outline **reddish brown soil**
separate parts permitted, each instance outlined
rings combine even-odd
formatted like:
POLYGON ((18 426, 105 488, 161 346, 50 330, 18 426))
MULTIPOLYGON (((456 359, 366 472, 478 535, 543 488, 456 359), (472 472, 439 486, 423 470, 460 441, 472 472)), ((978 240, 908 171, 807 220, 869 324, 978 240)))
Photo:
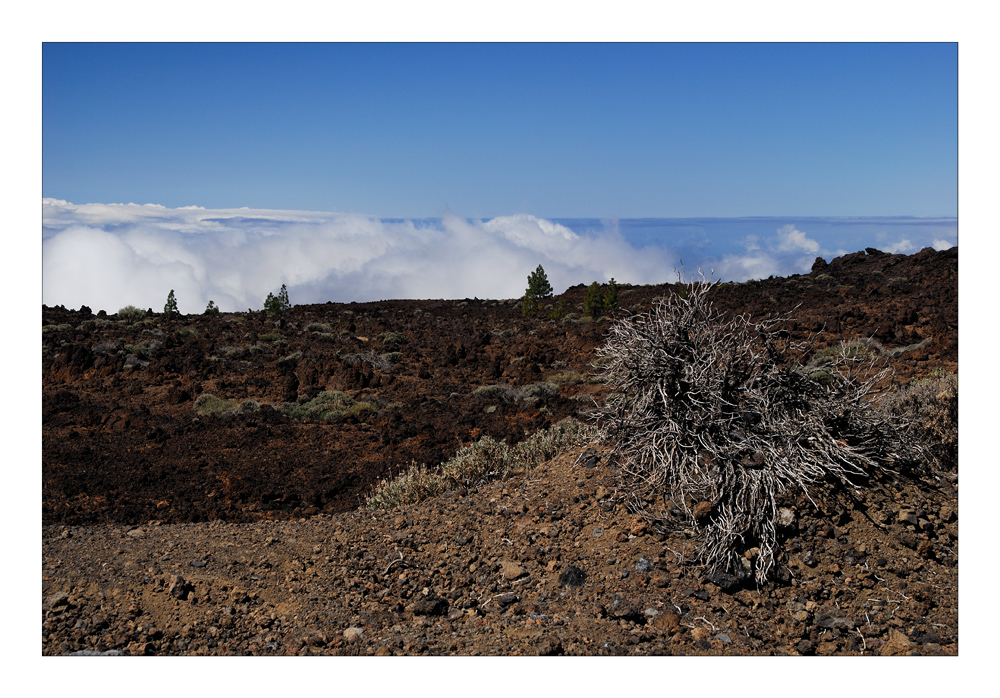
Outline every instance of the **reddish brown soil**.
MULTIPOLYGON (((690 558, 688 533, 637 530, 616 496, 616 476, 606 465, 586 470, 571 453, 512 480, 467 493, 451 493, 400 512, 351 513, 376 481, 415 462, 438 463, 484 434, 513 441, 585 408, 603 387, 583 380, 610 320, 581 323, 521 316, 517 302, 474 300, 300 305, 276 318, 260 313, 170 317, 152 313, 138 325, 106 324, 85 312, 43 307, 43 429, 43 653, 119 650, 128 653, 755 653, 955 653, 957 649, 957 475, 879 485, 848 509, 832 497, 821 512, 796 501, 797 523, 784 542, 792 578, 768 588, 723 592, 673 553, 690 558), (378 404, 378 410, 328 423, 295 421, 269 407, 333 388, 378 404), (524 385, 575 372, 561 383, 559 396, 505 403, 474 394, 476 387, 500 383, 524 385), (226 418, 197 416, 192 402, 205 391, 221 398, 265 402, 259 413, 226 418), (386 371, 343 360, 346 354, 399 351, 401 357, 386 371), (128 367, 128 345, 155 342, 145 366, 128 367), (583 587, 564 587, 558 577, 571 564, 587 572, 583 587), (183 601, 168 591, 174 573, 194 586, 183 601), (412 604, 424 596, 443 599, 428 616, 412 604), (403 336, 401 345, 381 341, 387 331, 403 336), (354 641, 342 635, 349 626, 364 630, 354 641)), ((890 348, 926 343, 892 360, 900 382, 927 375, 934 367, 957 371, 957 249, 906 256, 861 251, 797 277, 721 286, 716 307, 760 317, 796 308, 792 335, 819 348, 839 340, 870 336, 890 348)), ((620 312, 644 310, 672 287, 623 287, 620 312)), ((581 284, 555 299, 577 314, 586 289, 581 284)))

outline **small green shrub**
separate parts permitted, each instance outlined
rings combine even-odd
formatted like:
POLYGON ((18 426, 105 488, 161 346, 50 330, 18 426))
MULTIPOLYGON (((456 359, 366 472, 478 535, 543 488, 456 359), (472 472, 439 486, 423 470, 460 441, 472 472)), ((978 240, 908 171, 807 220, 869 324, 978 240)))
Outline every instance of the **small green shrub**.
POLYGON ((953 471, 958 466, 958 378, 955 373, 935 372, 928 378, 915 381, 908 386, 883 395, 879 403, 880 410, 907 425, 909 434, 927 445, 943 467, 953 471))
POLYGON ((402 361, 403 357, 403 353, 396 351, 384 353, 379 356, 381 361, 387 362, 391 365, 397 364, 402 361))
POLYGON ((286 412, 291 419, 301 420, 312 419, 318 420, 331 421, 352 415, 359 415, 377 411, 377 406, 370 402, 356 402, 351 396, 339 391, 323 391, 314 398, 302 404, 293 406, 286 412))
POLYGON ((527 385, 522 388, 521 393, 524 399, 542 399, 558 397, 560 392, 556 386, 549 382, 540 382, 527 385))
POLYGON ((572 418, 567 418, 547 429, 540 431, 518 444, 511 446, 486 435, 471 445, 459 449, 455 456, 436 468, 414 464, 405 472, 395 478, 382 480, 367 498, 366 506, 369 510, 386 509, 414 503, 432 497, 459 486, 475 487, 490 481, 506 478, 514 468, 531 469, 555 456, 562 451, 588 442, 595 435, 592 428, 572 418))
POLYGON ((387 331, 378 336, 385 346, 398 346, 405 343, 405 337, 401 334, 395 332, 387 331))
POLYGON ((487 400, 498 400, 503 402, 514 403, 522 397, 522 391, 516 386, 508 384, 493 384, 477 387, 472 394, 487 400))
POLYGON ((56 332, 69 331, 74 329, 71 324, 60 324, 56 325, 46 325, 42 327, 42 333, 47 334, 51 332, 56 332))
POLYGON ((128 325, 132 325, 145 319, 146 313, 144 310, 132 305, 128 305, 119 309, 116 315, 118 321, 128 325))
POLYGON ((932 339, 928 337, 918 342, 902 347, 898 347, 888 350, 888 354, 893 357, 898 357, 905 353, 922 349, 928 346, 932 343, 932 339))
POLYGON ((301 359, 303 354, 301 350, 300 350, 280 358, 277 363, 281 364, 294 363, 301 359))
POLYGON ((233 409, 238 406, 236 402, 219 398, 211 394, 203 393, 194 401, 194 410, 201 416, 220 416, 225 412, 233 409))
POLYGON ((215 305, 213 300, 209 300, 203 315, 216 315, 220 313, 220 309, 215 305))

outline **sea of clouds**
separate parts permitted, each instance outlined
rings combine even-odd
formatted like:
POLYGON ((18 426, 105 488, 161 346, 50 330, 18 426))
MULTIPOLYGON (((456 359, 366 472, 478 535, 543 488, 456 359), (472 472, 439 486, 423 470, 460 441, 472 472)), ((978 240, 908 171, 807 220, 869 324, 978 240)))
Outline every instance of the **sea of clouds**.
MULTIPOLYGON (((169 208, 152 204, 76 204, 56 199, 43 199, 43 304, 77 308, 83 305, 112 312, 128 304, 161 311, 169 290, 174 289, 181 313, 201 313, 210 299, 225 312, 261 308, 266 295, 286 284, 293 304, 409 298, 515 298, 523 295, 529 273, 542 264, 557 294, 572 285, 615 278, 618 282, 640 284, 675 281, 682 264, 688 274, 700 268, 728 281, 807 272, 817 256, 830 256, 858 249, 829 249, 792 223, 771 228, 772 234, 742 236, 728 248, 670 246, 669 242, 632 239, 616 221, 576 227, 522 213, 478 222, 448 213, 439 219, 391 220, 356 214, 254 209, 169 208)), ((920 248, 906 237, 884 243, 885 252, 913 252, 920 248)), ((933 243, 940 250, 955 243, 943 238, 933 243)))

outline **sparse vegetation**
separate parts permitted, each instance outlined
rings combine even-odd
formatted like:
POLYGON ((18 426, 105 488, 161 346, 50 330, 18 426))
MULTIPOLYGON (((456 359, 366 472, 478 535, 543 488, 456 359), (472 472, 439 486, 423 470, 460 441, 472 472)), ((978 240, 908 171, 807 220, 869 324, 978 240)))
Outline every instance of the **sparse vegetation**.
POLYGON ((686 293, 662 298, 651 311, 619 322, 598 354, 611 360, 602 373, 613 392, 596 415, 602 440, 612 445, 611 457, 619 465, 634 508, 657 524, 668 525, 675 509, 701 534, 700 559, 713 572, 741 579, 753 574, 759 583, 768 579, 777 559, 777 497, 790 490, 808 491, 810 485, 826 479, 852 488, 874 473, 915 463, 928 453, 918 444, 903 437, 898 421, 869 402, 888 374, 858 346, 848 344, 825 366, 830 378, 825 385, 786 365, 785 354, 790 347, 779 328, 785 318, 753 323, 745 315, 725 320, 714 311, 709 295, 717 283, 703 281, 684 284, 686 293))
POLYGON ((203 393, 195 400, 194 405, 195 412, 201 416, 221 416, 226 412, 234 409, 239 406, 236 402, 219 398, 211 394, 203 393))
POLYGON ((531 469, 555 456, 564 449, 584 444, 592 438, 594 429, 574 419, 567 418, 547 429, 538 432, 519 444, 511 446, 487 436, 468 446, 461 448, 454 457, 437 467, 413 464, 408 470, 395 478, 382 480, 366 500, 366 507, 371 510, 392 508, 414 503, 460 486, 474 487, 489 481, 506 478, 514 468, 531 469))
POLYGON ((119 322, 130 325, 140 322, 145 319, 146 313, 145 311, 133 305, 127 305, 119 309, 116 315, 119 322))
POLYGON ((203 315, 216 315, 220 313, 220 309, 215 305, 213 300, 209 300, 203 315))
POLYGON ((924 443, 934 454, 943 468, 955 470, 958 464, 958 378, 956 374, 936 370, 929 378, 916 381, 907 386, 885 394, 879 403, 882 410, 906 426, 908 434, 924 443))
POLYGON ((377 411, 377 406, 373 403, 367 401, 357 402, 350 396, 340 391, 323 391, 313 399, 301 404, 289 404, 283 405, 278 409, 293 419, 302 420, 311 419, 316 420, 331 421, 352 415, 358 415, 377 411))

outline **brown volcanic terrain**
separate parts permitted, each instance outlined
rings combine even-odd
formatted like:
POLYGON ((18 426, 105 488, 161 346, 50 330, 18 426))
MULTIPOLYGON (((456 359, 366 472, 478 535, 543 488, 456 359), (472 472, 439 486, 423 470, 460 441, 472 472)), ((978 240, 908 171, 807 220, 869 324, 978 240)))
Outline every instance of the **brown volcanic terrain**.
MULTIPOLYGON (((919 480, 878 481, 849 507, 835 496, 790 502, 797 515, 784 540, 789 577, 765 589, 721 589, 690 564, 691 532, 660 533, 645 528, 622 507, 616 475, 604 461, 575 464, 579 448, 509 480, 387 512, 356 511, 374 483, 412 463, 437 464, 485 434, 511 443, 584 409, 603 393, 589 366, 610 320, 522 318, 518 301, 469 300, 300 305, 274 318, 262 312, 168 317, 154 313, 130 326, 84 311, 43 307, 43 653, 243 654, 338 653, 384 654, 957 653, 957 472, 919 480), (356 407, 331 420, 294 419, 286 413, 325 391, 341 391, 356 407), (259 406, 230 416, 198 415, 194 402, 203 394, 259 406), (476 390, 501 383, 523 388, 476 390)), ((818 350, 844 339, 871 337, 898 353, 891 361, 902 384, 938 368, 957 372, 957 249, 906 256, 860 252, 817 265, 810 274, 719 287, 716 308, 761 317, 796 309, 792 334, 818 350)), ((642 311, 672 286, 622 287, 619 312, 642 311)), ((578 316, 586 288, 581 285, 552 300, 578 316)))

